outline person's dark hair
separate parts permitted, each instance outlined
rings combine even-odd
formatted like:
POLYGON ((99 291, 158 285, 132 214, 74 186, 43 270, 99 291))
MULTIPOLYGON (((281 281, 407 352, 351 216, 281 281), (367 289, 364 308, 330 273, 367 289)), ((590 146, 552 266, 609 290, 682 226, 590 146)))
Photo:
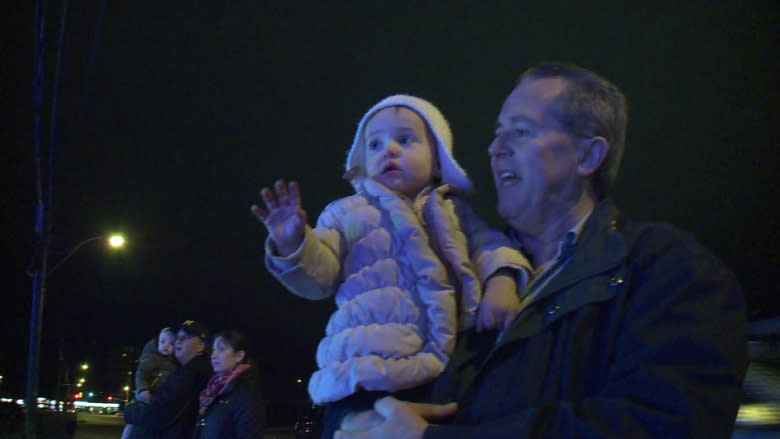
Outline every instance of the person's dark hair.
POLYGON ((226 343, 235 351, 239 351, 243 350, 245 353, 244 357, 241 361, 241 363, 250 363, 250 351, 247 338, 240 332, 236 330, 225 330, 217 333, 213 336, 213 340, 217 340, 217 338, 221 338, 226 343))
POLYGON ((537 79, 559 77, 567 81, 568 87, 557 99, 554 111, 556 118, 570 134, 583 137, 601 136, 607 140, 609 148, 603 163, 592 177, 593 189, 598 200, 608 196, 617 175, 624 150, 628 117, 628 105, 625 97, 616 86, 604 78, 589 70, 572 64, 545 62, 530 68, 521 74, 515 85, 537 79))

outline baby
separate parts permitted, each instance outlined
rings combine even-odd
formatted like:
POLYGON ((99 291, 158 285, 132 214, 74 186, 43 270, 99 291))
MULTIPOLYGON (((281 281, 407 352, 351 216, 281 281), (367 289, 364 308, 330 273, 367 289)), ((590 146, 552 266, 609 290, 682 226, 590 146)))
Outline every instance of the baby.
POLYGON ((321 299, 334 295, 338 308, 331 317, 317 351, 318 370, 310 378, 308 389, 314 403, 338 403, 326 405, 324 429, 332 431, 347 413, 370 407, 375 398, 418 387, 433 380, 443 369, 453 350, 456 334, 475 325, 478 330, 503 328, 519 312, 518 281, 524 286, 531 266, 500 232, 491 229, 475 215, 463 197, 472 191, 471 181, 452 156, 452 135, 446 119, 432 103, 409 95, 392 95, 373 106, 361 119, 346 161, 346 172, 357 194, 331 202, 321 214, 314 229, 306 225, 306 214, 301 205, 298 184, 277 181, 273 192, 266 187, 260 192, 266 207, 252 206, 252 210, 270 232, 266 244, 266 266, 293 294, 310 299, 321 299))
MULTIPOLYGON (((149 403, 153 393, 177 366, 173 356, 176 334, 172 328, 166 327, 161 330, 156 340, 152 339, 147 342, 138 361, 138 366, 135 375, 135 400, 149 403)), ((122 439, 129 439, 134 437, 132 424, 127 424, 123 430, 122 439)))
POLYGON ((147 402, 151 401, 152 393, 165 379, 169 373, 176 369, 176 365, 172 356, 177 334, 170 328, 166 327, 160 332, 157 340, 150 340, 145 346, 139 359, 139 364, 135 375, 136 391, 136 399, 140 401, 147 402))

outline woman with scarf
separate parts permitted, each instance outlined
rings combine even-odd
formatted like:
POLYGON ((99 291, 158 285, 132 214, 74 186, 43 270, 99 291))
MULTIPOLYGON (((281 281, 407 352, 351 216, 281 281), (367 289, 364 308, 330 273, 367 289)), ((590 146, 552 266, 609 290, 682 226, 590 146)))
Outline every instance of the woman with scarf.
POLYGON ((265 415, 260 393, 257 388, 257 371, 249 362, 246 337, 237 331, 230 330, 217 333, 214 338, 211 362, 215 373, 200 394, 200 408, 193 439, 253 439, 262 438, 265 419, 265 415))

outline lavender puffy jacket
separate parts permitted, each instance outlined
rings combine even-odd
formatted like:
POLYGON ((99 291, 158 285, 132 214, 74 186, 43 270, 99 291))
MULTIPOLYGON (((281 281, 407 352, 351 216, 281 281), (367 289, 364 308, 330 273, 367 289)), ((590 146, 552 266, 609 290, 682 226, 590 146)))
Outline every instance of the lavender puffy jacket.
POLYGON ((266 241, 266 266, 291 291, 301 297, 314 300, 334 296, 338 309, 331 317, 317 351, 318 370, 310 378, 308 389, 315 404, 339 400, 361 389, 395 391, 414 387, 433 380, 443 369, 453 349, 457 332, 473 325, 481 296, 481 281, 501 267, 528 268, 528 262, 520 253, 512 249, 503 234, 490 228, 475 216, 467 203, 450 193, 450 187, 445 185, 424 191, 413 201, 400 197, 374 180, 365 180, 363 193, 340 199, 329 204, 319 218, 315 229, 307 228, 303 244, 289 257, 277 257, 271 241, 266 241))

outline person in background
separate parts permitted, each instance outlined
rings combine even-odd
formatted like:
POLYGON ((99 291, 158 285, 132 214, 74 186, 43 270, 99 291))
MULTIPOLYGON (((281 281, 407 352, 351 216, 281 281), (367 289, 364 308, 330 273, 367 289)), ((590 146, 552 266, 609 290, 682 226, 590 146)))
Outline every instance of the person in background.
POLYGON ((494 139, 488 149, 498 198, 498 212, 509 226, 509 234, 532 262, 536 275, 531 284, 517 291, 524 306, 501 337, 470 332, 461 337, 446 371, 434 382, 430 401, 449 404, 409 404, 390 397, 378 400, 373 409, 345 418, 337 439, 392 437, 402 439, 569 437, 627 438, 729 438, 734 427, 747 361, 744 296, 735 276, 725 265, 690 236, 668 223, 634 222, 619 212, 610 194, 623 151, 627 122, 627 108, 624 96, 613 84, 591 71, 569 64, 545 63, 526 70, 504 102, 497 119, 494 139))
POLYGON ((258 369, 250 362, 247 338, 236 330, 222 331, 215 335, 211 355, 211 362, 214 374, 200 394, 198 416, 193 439, 249 439, 262 438, 265 421, 264 403, 258 388, 258 369))
POLYGON ((450 126, 439 110, 428 101, 410 95, 393 95, 378 102, 361 118, 344 168, 357 194, 334 201, 325 208, 313 230, 306 223, 306 213, 302 210, 297 183, 276 182, 274 195, 268 187, 260 191, 266 207, 253 206, 252 210, 270 232, 266 244, 266 267, 294 294, 313 300, 334 296, 338 309, 333 313, 317 351, 318 370, 312 376, 307 387, 313 402, 325 405, 322 436, 329 439, 345 414, 371 408, 375 399, 392 393, 410 398, 440 373, 451 356, 457 333, 471 327, 483 330, 504 328, 521 306, 515 293, 518 281, 524 287, 530 265, 503 234, 486 226, 473 212, 465 197, 473 188, 464 170, 454 160, 450 126))
POLYGON ((186 320, 179 328, 175 345, 174 356, 181 366, 167 376, 168 377, 158 388, 150 402, 133 401, 125 407, 124 417, 126 424, 132 424, 131 439, 190 439, 197 414, 198 404, 198 395, 212 374, 207 352, 209 337, 205 326, 196 321, 186 320))
MULTIPOLYGON (((152 393, 164 382, 167 377, 177 366, 173 354, 176 338, 176 334, 173 329, 166 327, 159 332, 158 337, 147 342, 138 361, 138 366, 135 375, 135 399, 144 402, 150 402, 152 398, 152 393)), ((132 424, 126 424, 121 439, 127 439, 131 437, 132 424)))

